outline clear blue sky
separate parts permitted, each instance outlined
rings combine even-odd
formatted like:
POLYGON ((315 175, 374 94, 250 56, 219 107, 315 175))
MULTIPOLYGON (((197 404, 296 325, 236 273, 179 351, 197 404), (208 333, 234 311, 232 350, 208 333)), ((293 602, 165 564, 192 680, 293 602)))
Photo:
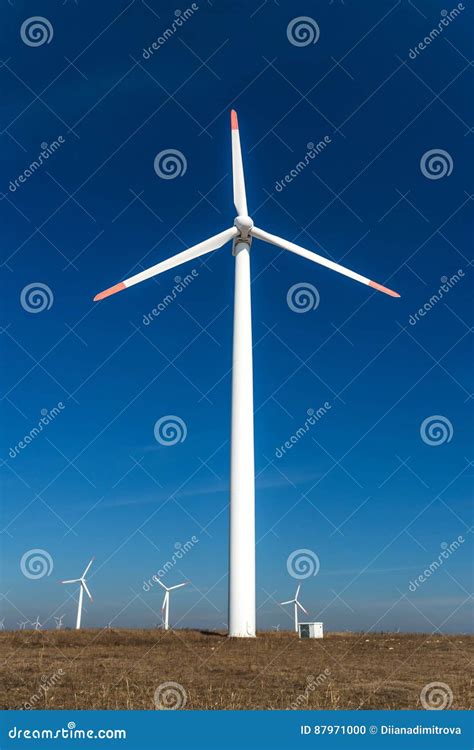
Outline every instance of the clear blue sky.
POLYGON ((380 629, 464 631, 470 628, 472 453, 472 267, 470 261, 472 222, 472 13, 470 5, 411 60, 409 54, 441 20, 442 1, 280 3, 204 2, 148 60, 142 54, 174 22, 176 5, 162 2, 40 3, 33 11, 49 20, 54 31, 49 43, 31 47, 21 40, 20 27, 33 8, 20 0, 3 9, 1 138, 3 159, 1 211, 4 296, 2 435, 2 611, 8 628, 23 620, 66 613, 66 624, 73 625, 75 591, 59 586, 58 579, 78 576, 92 555, 97 556, 89 580, 94 599, 84 616, 84 625, 151 626, 159 620, 161 592, 142 587, 193 535, 198 541, 167 573, 166 582, 192 581, 172 599, 171 621, 182 627, 222 627, 227 619, 227 552, 233 265, 230 247, 94 305, 95 293, 231 225, 232 217, 229 109, 235 107, 239 115, 250 212, 258 225, 341 262, 402 293, 398 301, 256 240, 252 247, 256 468, 258 627, 291 627, 291 614, 276 603, 291 597, 298 582, 286 570, 293 551, 307 548, 320 558, 320 573, 302 580, 302 604, 329 629, 380 629), (186 440, 171 447, 159 444, 153 434, 157 419, 177 415, 187 426, 186 440), (321 297, 318 308, 298 315, 287 304, 288 289, 297 283, 312 284, 321 297), (155 155, 171 148, 183 153, 187 166, 183 176, 162 180, 154 170, 155 155), (303 46, 290 43, 287 25, 297 16, 310 16, 319 24, 319 41, 303 46), (52 573, 34 580, 21 574, 21 556, 37 547, 52 556, 52 573), (34 314, 21 305, 21 290, 37 281, 48 286, 54 298, 50 308, 34 314), (275 452, 326 400, 332 408, 280 459, 275 452), (193 268, 197 277, 149 326, 141 321, 193 268), (419 436, 424 419, 438 415, 444 419, 451 438, 431 446, 419 436), (275 187, 325 135, 331 143, 281 192, 275 187), (9 186, 59 135, 65 140, 47 162, 13 191, 9 186), (420 159, 430 150, 442 150, 447 175, 431 180, 420 169, 420 159), (415 592, 408 587, 460 534, 465 540, 415 592), (11 451, 59 401, 66 408, 12 459, 11 451), (460 271, 465 275, 413 325, 409 319, 438 292, 442 279, 460 271))

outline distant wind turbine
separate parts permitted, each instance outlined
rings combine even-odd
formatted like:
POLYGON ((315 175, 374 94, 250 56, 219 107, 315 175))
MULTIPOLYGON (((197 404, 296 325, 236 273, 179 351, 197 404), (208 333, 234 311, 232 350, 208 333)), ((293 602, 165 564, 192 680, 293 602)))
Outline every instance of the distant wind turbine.
POLYGON ((54 616, 54 620, 56 621, 56 629, 60 630, 61 628, 62 630, 63 620, 63 619, 65 616, 63 613, 60 617, 54 616))
POLYGON ((304 613, 308 614, 307 610, 303 607, 301 603, 299 602, 298 597, 300 591, 301 585, 298 585, 295 596, 293 599, 285 601, 280 603, 280 605, 293 604, 294 606, 294 621, 295 631, 298 632, 298 606, 304 613))
POLYGON ((29 621, 21 621, 18 623, 20 631, 21 630, 24 630, 29 621))
POLYGON ((188 582, 178 584, 174 586, 168 587, 164 584, 163 584, 159 578, 156 579, 159 584, 165 591, 162 607, 163 626, 164 630, 169 630, 169 611, 170 591, 186 586, 188 582))
POLYGON ((2 618, 0 621, 0 630, 4 631, 3 630, 5 629, 4 622, 5 618, 2 618))
POLYGON ((62 585, 63 584, 79 583, 79 595, 77 615, 76 622, 76 629, 80 629, 81 625, 81 621, 83 602, 83 597, 84 591, 92 602, 92 596, 87 586, 86 580, 86 576, 93 562, 94 558, 92 558, 88 564, 81 577, 77 579, 69 579, 61 581, 62 585))
POLYGON ((37 616, 36 621, 30 623, 33 625, 35 631, 37 631, 41 629, 42 625, 39 620, 39 616, 37 616))
POLYGON ((245 183, 237 113, 231 110, 231 135, 234 203, 237 213, 233 226, 110 287, 95 296, 93 301, 99 301, 180 265, 214 251, 232 241, 232 252, 235 259, 234 315, 233 328, 230 488, 229 583, 229 635, 233 637, 254 637, 256 633, 255 559, 255 488, 252 326, 251 299, 250 250, 253 239, 257 239, 303 258, 392 297, 400 297, 398 293, 325 257, 257 227, 248 213, 245 183))

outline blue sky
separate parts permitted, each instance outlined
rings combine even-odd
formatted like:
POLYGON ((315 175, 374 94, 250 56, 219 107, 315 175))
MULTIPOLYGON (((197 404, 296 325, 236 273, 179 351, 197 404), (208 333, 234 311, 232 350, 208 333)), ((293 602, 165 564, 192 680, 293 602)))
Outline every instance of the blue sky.
POLYGON ((73 625, 75 591, 59 587, 58 579, 78 576, 92 555, 97 556, 89 580, 95 599, 84 614, 84 625, 151 626, 159 620, 161 594, 142 585, 169 560, 168 583, 192 582, 172 599, 171 621, 182 627, 221 628, 227 620, 227 551, 233 264, 230 246, 94 306, 95 293, 233 224, 229 109, 239 112, 249 210, 257 225, 336 260, 402 293, 401 299, 392 299, 257 240, 251 248, 254 346, 258 627, 291 627, 291 614, 276 603, 291 596, 298 582, 286 569, 290 554, 307 549, 320 560, 319 572, 302 580, 302 603, 331 630, 388 629, 459 632, 470 629, 472 452, 472 267, 470 263, 472 124, 472 11, 469 4, 412 60, 408 54, 444 19, 442 2, 286 3, 203 2, 148 60, 142 53, 174 23, 176 6, 156 2, 40 3, 34 12, 50 21, 50 42, 35 46, 25 44, 19 31, 32 9, 18 0, 4 9, 1 80, 4 93, 2 111, 3 337, 2 604, 6 627, 37 616, 51 624, 53 615, 66 613, 66 624, 73 625), (175 445, 162 445, 153 437, 156 420, 172 414, 185 422, 186 438, 175 445), (182 153, 183 175, 164 180, 153 170, 156 155, 172 148, 182 153), (318 289, 319 306, 297 314, 286 300, 295 283, 318 289), (46 285, 49 308, 34 314, 20 302, 23 289, 37 283, 46 285), (24 575, 19 561, 33 549, 44 550, 49 574, 34 579, 24 575), (316 41, 299 47, 289 40, 288 25, 300 16, 309 16, 316 41), (147 326, 142 321, 173 289, 176 279, 194 271, 193 281, 147 326), (275 453, 325 401, 328 412, 279 459, 275 453), (281 191, 275 187, 325 135, 331 142, 281 191), (13 191, 10 186, 49 143, 64 140, 44 164, 13 191), (415 592, 408 587, 460 535, 465 540, 415 592), (11 452, 48 411, 62 403, 59 413, 25 448, 11 452), (423 440, 419 429, 429 417, 441 417, 445 437, 423 440), (441 152, 441 174, 429 172, 432 151, 441 152), (433 302, 444 277, 458 279, 433 302), (193 547, 177 560, 176 550, 194 537, 193 547), (410 319, 427 303, 426 315, 410 319))

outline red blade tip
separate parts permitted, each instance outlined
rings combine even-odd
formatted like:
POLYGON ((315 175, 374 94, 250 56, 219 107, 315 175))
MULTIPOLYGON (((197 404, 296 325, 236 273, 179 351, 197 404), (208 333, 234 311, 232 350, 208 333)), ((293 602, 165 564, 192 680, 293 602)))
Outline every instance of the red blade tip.
POLYGON ((235 110, 231 110, 231 129, 234 130, 238 130, 238 123, 237 114, 235 110))
POLYGON ((373 288, 390 296, 399 298, 400 294, 388 288, 373 281, 369 281, 369 285, 373 288))
POLYGON ((125 283, 121 282, 101 292, 94 297, 94 302, 101 300, 122 290, 126 288, 125 283))

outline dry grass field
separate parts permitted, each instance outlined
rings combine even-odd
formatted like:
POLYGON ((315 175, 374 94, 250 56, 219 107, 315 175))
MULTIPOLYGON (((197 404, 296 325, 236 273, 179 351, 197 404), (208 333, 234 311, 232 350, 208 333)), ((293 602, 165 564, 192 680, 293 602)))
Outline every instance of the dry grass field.
POLYGON ((329 634, 322 640, 300 640, 292 633, 262 633, 254 640, 229 640, 221 634, 195 631, 111 630, 0 632, 0 654, 1 674, 0 709, 34 708, 41 709, 151 709, 175 705, 188 709, 421 709, 420 694, 424 686, 433 682, 444 682, 452 692, 452 709, 469 709, 473 680, 467 669, 472 657, 474 638, 469 636, 406 634, 329 634), (162 687, 167 681, 178 685, 162 687))

